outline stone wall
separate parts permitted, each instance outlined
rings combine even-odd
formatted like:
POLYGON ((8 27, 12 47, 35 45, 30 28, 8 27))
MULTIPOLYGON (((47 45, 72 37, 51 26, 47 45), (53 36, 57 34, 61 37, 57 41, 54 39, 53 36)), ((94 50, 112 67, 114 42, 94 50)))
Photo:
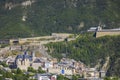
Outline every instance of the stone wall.
POLYGON ((62 41, 66 38, 67 38, 71 35, 73 34, 61 33, 52 33, 52 35, 50 36, 45 36, 37 37, 25 38, 11 39, 10 39, 9 43, 12 44, 19 43, 17 44, 31 43, 38 43, 45 44, 51 42, 57 42, 62 41))
POLYGON ((104 36, 111 36, 120 35, 120 30, 116 31, 97 31, 96 34, 96 38, 104 36))

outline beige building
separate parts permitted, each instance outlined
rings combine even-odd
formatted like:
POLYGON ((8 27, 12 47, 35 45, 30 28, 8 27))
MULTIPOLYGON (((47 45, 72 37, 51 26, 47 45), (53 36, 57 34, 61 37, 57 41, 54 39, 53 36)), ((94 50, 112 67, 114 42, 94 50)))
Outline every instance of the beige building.
POLYGON ((23 60, 19 59, 16 61, 17 67, 18 68, 20 68, 22 70, 27 70, 30 65, 30 63, 29 59, 25 59, 23 60))
POLYGON ((99 77, 99 72, 94 68, 86 68, 86 71, 85 69, 84 74, 85 78, 90 78, 95 77, 99 77))
POLYGON ((33 60, 34 54, 33 52, 32 55, 28 55, 28 53, 26 51, 24 54, 20 55, 17 56, 15 60, 15 63, 16 67, 21 69, 22 70, 27 70, 28 68, 29 67, 30 67, 33 60))

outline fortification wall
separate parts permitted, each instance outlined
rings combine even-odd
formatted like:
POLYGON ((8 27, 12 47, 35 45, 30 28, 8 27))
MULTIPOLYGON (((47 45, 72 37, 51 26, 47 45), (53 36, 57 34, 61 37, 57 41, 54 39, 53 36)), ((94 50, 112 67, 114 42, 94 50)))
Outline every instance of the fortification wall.
POLYGON ((31 37, 31 38, 18 38, 18 39, 10 39, 10 41, 9 42, 10 44, 18 43, 18 44, 23 44, 27 42, 29 43, 42 43, 42 44, 45 44, 49 42, 58 42, 58 41, 63 41, 66 38, 73 34, 67 34, 67 33, 52 33, 52 35, 51 36, 31 37), (55 38, 57 39, 58 37, 61 38, 61 40, 57 40, 57 41, 53 40, 55 38), (47 40, 47 39, 49 39, 47 40), (49 40, 49 41, 48 41, 49 40))
POLYGON ((109 36, 120 35, 120 30, 118 31, 97 31, 96 34, 96 38, 109 35, 109 36))

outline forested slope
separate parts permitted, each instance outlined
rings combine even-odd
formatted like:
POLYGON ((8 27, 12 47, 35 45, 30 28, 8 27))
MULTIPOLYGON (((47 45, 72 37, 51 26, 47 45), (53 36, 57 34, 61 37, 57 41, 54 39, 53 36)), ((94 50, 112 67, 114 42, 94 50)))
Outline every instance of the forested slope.
POLYGON ((99 23, 101 23, 104 28, 116 28, 120 27, 120 0, 0 0, 0 38, 7 38, 26 37, 31 36, 48 35, 52 33, 53 32, 62 32, 79 33, 84 30, 88 29, 90 27, 94 26, 98 26, 99 23), (26 1, 28 1, 26 5, 25 4, 26 1))

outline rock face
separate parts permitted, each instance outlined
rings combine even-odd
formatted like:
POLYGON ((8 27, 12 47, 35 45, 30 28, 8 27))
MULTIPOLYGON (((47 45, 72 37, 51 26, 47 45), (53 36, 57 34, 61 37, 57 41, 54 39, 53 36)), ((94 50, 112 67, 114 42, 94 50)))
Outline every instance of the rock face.
POLYGON ((10 11, 12 7, 13 9, 13 5, 10 1, 10 3, 5 3, 5 7, 7 10, 7 7, 10 11))
POLYGON ((116 76, 120 77, 120 68, 119 70, 120 66, 120 60, 119 56, 120 56, 119 54, 116 54, 110 58, 110 62, 109 67, 107 72, 107 76, 116 76))
POLYGON ((11 10, 13 8, 21 5, 21 6, 25 7, 30 6, 36 1, 34 0, 29 0, 25 1, 23 0, 23 2, 21 2, 17 3, 13 1, 5 2, 5 6, 4 4, 5 9, 11 10))
POLYGON ((26 6, 25 7, 27 6, 31 6, 33 2, 34 4, 35 0, 30 0, 22 2, 22 6, 26 6))

